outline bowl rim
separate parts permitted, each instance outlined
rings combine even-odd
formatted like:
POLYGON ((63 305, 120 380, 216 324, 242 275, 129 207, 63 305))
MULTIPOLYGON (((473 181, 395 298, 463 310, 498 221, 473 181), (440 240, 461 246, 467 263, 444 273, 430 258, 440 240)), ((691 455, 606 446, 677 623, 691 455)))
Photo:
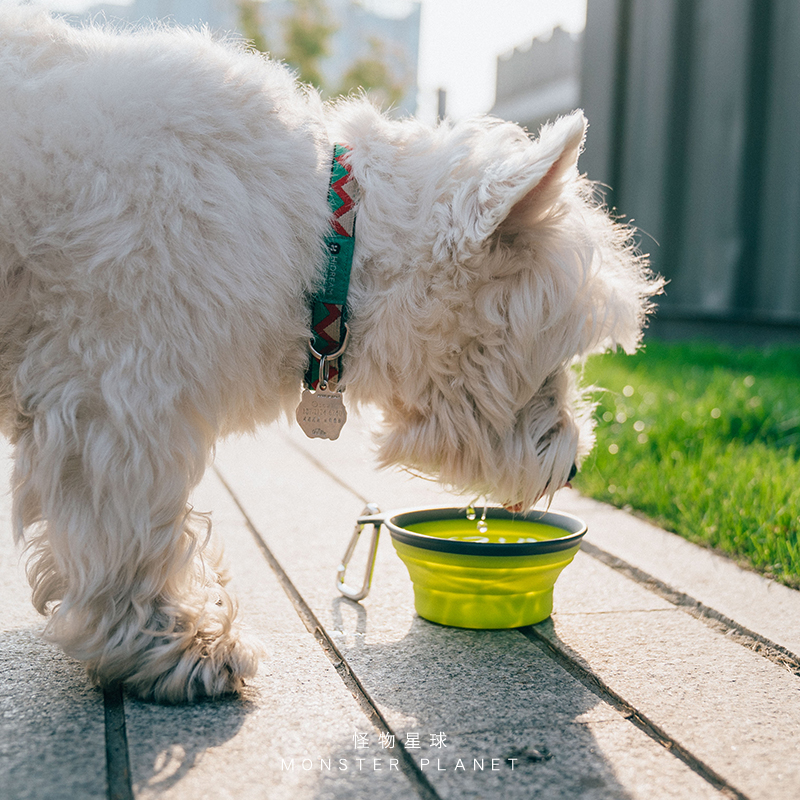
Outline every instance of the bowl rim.
POLYGON ((588 529, 587 524, 578 517, 564 512, 547 510, 532 510, 525 513, 512 513, 501 507, 491 506, 486 507, 487 519, 519 520, 544 524, 563 529, 567 535, 533 542, 515 543, 494 543, 463 541, 439 538, 407 530, 404 525, 447 519, 462 518, 466 512, 466 506, 456 507, 434 507, 400 509, 358 520, 362 523, 381 523, 387 527, 393 540, 413 547, 437 552, 486 557, 507 557, 541 555, 558 552, 579 546, 588 529))

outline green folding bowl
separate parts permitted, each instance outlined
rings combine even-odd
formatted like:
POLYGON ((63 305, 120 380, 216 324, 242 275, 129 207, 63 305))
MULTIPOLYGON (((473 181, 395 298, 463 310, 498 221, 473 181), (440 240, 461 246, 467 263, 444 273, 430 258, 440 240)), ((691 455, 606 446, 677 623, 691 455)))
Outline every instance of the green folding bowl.
POLYGON ((538 623, 550 616, 553 605, 553 588, 560 573, 573 559, 587 530, 586 524, 575 516, 553 511, 532 511, 525 514, 513 514, 502 508, 491 507, 486 512, 487 532, 478 531, 476 520, 467 519, 464 508, 440 508, 408 510, 381 515, 381 522, 389 529, 394 547, 407 568, 414 587, 416 612, 423 618, 443 625, 477 629, 513 628, 538 623))

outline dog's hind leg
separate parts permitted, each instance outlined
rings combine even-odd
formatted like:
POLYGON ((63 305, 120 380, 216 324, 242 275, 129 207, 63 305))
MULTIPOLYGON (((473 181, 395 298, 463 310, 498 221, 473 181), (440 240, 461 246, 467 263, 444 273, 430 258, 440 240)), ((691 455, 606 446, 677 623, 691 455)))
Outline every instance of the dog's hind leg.
POLYGON ((84 662, 91 676, 102 685, 121 681, 139 697, 173 703, 237 692, 256 671, 259 647, 242 636, 235 622, 236 604, 224 588, 207 544, 211 525, 206 516, 192 512, 186 500, 205 467, 214 432, 185 408, 167 418, 137 424, 129 414, 122 425, 101 402, 70 401, 70 388, 67 384, 38 404, 36 410, 24 419, 17 436, 14 478, 15 520, 18 535, 26 539, 30 554, 28 570, 36 609, 49 615, 47 634, 74 657, 84 662))

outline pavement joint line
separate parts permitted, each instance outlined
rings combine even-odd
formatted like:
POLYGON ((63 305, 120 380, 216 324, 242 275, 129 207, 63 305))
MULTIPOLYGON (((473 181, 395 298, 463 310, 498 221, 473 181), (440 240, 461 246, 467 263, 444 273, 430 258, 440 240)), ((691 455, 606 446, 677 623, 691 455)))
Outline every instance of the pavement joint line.
POLYGON ((800 677, 800 656, 779 644, 741 625, 737 622, 691 596, 674 588, 654 576, 593 544, 583 541, 581 551, 632 580, 691 616, 699 620, 718 633, 800 677))
MULTIPOLYGON (((337 646, 293 583, 255 526, 240 500, 217 466, 213 465, 213 470, 243 516, 247 527, 265 559, 305 626, 320 646, 344 684, 356 701, 359 707, 375 728, 382 734, 396 735, 337 646)), ((430 781, 400 741, 400 737, 396 737, 400 748, 400 767, 422 800, 442 800, 430 781)), ((339 479, 332 475, 341 485, 348 489, 339 479)), ((308 457, 314 462, 313 455, 308 457)))
POLYGON ((663 729, 634 707, 576 657, 569 652, 569 648, 560 646, 539 631, 536 625, 518 629, 520 633, 537 646, 589 690, 617 711, 624 718, 681 761, 701 778, 732 800, 750 800, 747 796, 734 787, 714 770, 673 738, 663 729))
POLYGON ((299 444, 289 435, 282 433, 282 437, 286 443, 303 456, 313 465, 347 491, 361 501, 364 506, 372 501, 362 495, 311 453, 299 444))
POLYGON ((132 788, 130 764, 126 727, 123 690, 120 683, 103 689, 106 754, 107 784, 107 800, 133 800, 134 796, 132 788))

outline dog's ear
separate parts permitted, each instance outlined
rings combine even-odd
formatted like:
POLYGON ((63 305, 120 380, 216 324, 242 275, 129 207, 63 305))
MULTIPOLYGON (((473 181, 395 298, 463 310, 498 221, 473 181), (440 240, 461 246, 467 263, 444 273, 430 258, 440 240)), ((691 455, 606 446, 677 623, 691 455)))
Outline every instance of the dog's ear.
POLYGON ((501 231, 512 233, 532 227, 551 209, 561 195, 564 185, 574 172, 583 145, 587 124, 582 112, 578 111, 567 117, 559 119, 555 124, 543 127, 536 145, 536 156, 528 170, 523 183, 507 200, 507 210, 498 226, 501 231))
POLYGON ((587 124, 582 112, 578 111, 553 123, 543 127, 537 141, 531 146, 529 163, 521 170, 520 182, 508 191, 495 229, 505 233, 516 233, 535 226, 557 201, 566 182, 574 172, 583 144, 587 124))
POLYGON ((491 158, 492 137, 507 137, 510 123, 498 123, 483 146, 487 161, 481 171, 462 183, 451 200, 449 224, 438 242, 443 251, 458 259, 476 254, 495 232, 515 233, 535 225, 554 204, 575 168, 585 135, 586 121, 581 111, 577 111, 571 115, 543 127, 537 140, 520 142, 521 134, 514 125, 520 146, 512 157, 491 158))

